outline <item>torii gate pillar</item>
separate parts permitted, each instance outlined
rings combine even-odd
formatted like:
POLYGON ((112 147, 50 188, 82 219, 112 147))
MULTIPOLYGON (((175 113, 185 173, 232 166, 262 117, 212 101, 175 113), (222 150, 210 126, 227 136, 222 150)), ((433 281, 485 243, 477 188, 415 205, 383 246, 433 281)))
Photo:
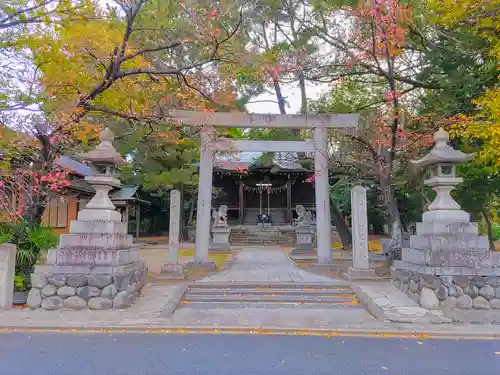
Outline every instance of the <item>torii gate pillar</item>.
POLYGON ((330 208, 329 186, 328 167, 327 140, 327 128, 323 127, 316 127, 314 130, 315 145, 316 145, 314 162, 315 170, 315 187, 316 209, 316 220, 317 260, 318 264, 332 264, 332 248, 331 231, 330 208))
POLYGON ((214 149, 214 139, 215 135, 213 126, 204 126, 200 133, 201 142, 200 153, 199 179, 198 188, 197 212, 196 229, 195 252, 195 263, 200 264, 209 264, 208 254, 210 238, 211 202, 212 190, 213 168, 215 150, 214 149))

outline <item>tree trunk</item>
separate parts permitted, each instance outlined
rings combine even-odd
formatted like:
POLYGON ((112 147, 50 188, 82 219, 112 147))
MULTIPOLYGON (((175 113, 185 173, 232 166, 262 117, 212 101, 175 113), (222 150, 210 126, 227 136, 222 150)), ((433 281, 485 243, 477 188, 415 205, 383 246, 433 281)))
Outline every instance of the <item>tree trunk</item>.
POLYGON ((278 79, 273 79, 273 83, 277 100, 280 112, 280 114, 286 114, 285 101, 283 96, 282 93, 281 87, 279 82, 278 79))
POLYGON ((395 196, 393 187, 389 178, 381 184, 381 189, 383 196, 383 200, 386 211, 388 215, 388 221, 391 229, 391 240, 388 252, 388 257, 390 261, 401 259, 401 251, 403 243, 403 237, 402 226, 398 207, 395 196))
POLYGON ((190 226, 193 224, 194 211, 196 204, 196 202, 195 197, 192 197, 190 201, 188 217, 187 223, 189 227, 190 226))
POLYGON ((23 210, 22 217, 29 223, 40 225, 42 222, 43 215, 48 202, 48 194, 38 194, 33 192, 33 191, 25 196, 25 210, 23 210))
POLYGON ((306 85, 305 80, 304 74, 301 70, 301 72, 299 72, 299 86, 301 94, 301 112, 302 114, 306 114, 308 113, 306 85))
POLYGON ((493 237, 493 231, 491 217, 490 219, 489 214, 485 209, 484 211, 483 209, 482 214, 485 220, 487 228, 488 239, 489 243, 489 247, 491 251, 495 251, 496 250, 495 243, 493 237))
POLYGON ((335 226, 339 235, 344 249, 352 249, 352 234, 348 226, 345 222, 339 209, 336 203, 331 200, 330 204, 332 219, 335 226))

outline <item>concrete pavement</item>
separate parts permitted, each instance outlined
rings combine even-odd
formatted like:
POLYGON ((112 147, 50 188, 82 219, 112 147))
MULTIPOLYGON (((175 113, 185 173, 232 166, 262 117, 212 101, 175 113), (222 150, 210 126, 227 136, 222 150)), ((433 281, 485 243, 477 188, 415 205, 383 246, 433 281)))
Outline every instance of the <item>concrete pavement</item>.
MULTIPOLYGON (((366 283, 352 285, 362 303, 368 310, 354 304, 327 304, 323 306, 294 303, 284 307, 233 306, 229 308, 225 305, 190 309, 188 305, 179 304, 186 288, 186 284, 150 284, 132 307, 126 310, 91 311, 87 310, 80 311, 60 310, 55 312, 39 310, 34 311, 14 309, 0 312, 0 329, 72 329, 148 331, 209 331, 270 333, 289 334, 348 335, 393 335, 416 336, 423 334, 434 337, 455 337, 500 338, 500 325, 452 324, 438 312, 430 312, 422 309, 402 292, 387 283, 366 283)), ((299 269, 285 253, 275 248, 261 249, 247 249, 237 254, 224 271, 201 280, 194 285, 217 283, 230 287, 231 283, 251 283, 269 288, 277 283, 298 287, 302 285, 348 285, 343 281, 316 275, 299 269)))
POLYGON ((62 333, 44 334, 31 333, 27 334, 0 334, 0 375, 27 375, 40 374, 63 375, 160 375, 173 374, 177 375, 204 374, 217 375, 236 374, 240 375, 261 374, 301 374, 377 375, 381 374, 396 375, 432 375, 455 374, 465 375, 498 374, 500 367, 500 345, 494 341, 393 339, 334 337, 329 339, 322 337, 311 337, 226 335, 100 334, 62 333))

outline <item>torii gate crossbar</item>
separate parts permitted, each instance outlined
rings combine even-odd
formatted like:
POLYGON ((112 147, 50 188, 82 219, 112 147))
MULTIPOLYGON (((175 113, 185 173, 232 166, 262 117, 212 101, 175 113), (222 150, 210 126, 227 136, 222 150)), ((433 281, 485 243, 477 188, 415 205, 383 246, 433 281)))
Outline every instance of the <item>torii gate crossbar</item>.
POLYGON ((214 158, 216 151, 237 151, 300 152, 314 152, 317 247, 317 264, 332 264, 332 250, 327 148, 327 136, 328 128, 347 133, 352 133, 356 131, 359 119, 359 114, 291 115, 201 112, 183 111, 172 111, 169 117, 189 125, 202 126, 199 171, 200 169, 197 209, 195 254, 195 262, 201 264, 208 263, 208 256, 210 236, 211 200, 214 158), (215 139, 214 126, 223 127, 248 128, 292 128, 296 129, 305 128, 314 129, 314 141, 268 141, 215 139))

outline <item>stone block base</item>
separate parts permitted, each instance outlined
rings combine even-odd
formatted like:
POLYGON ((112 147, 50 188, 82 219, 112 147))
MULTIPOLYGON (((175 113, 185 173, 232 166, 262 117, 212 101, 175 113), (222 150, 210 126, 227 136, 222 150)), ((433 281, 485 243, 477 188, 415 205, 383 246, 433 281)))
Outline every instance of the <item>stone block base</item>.
POLYGON ((165 264, 162 268, 160 273, 157 277, 157 279, 166 280, 181 280, 185 279, 184 270, 184 266, 181 264, 165 264))
MULTIPOLYGON (((76 273, 36 272, 31 275, 32 288, 29 293, 27 303, 31 309, 57 310, 63 308, 75 310, 88 309, 96 310, 115 309, 123 309, 131 306, 145 284, 147 275, 147 269, 144 263, 138 263, 135 267, 131 267, 132 271, 128 273, 110 273, 106 274, 76 273)), ((58 269, 54 266, 54 271, 58 269)))
POLYGON ((391 267, 392 284, 404 292, 423 307, 431 310, 436 309, 456 308, 461 309, 476 309, 480 310, 489 309, 500 309, 500 276, 487 276, 441 275, 431 275, 399 269, 391 267))
POLYGON ((211 243, 209 248, 209 252, 226 253, 231 253, 230 243, 211 243))
POLYGON ((341 263, 337 261, 329 263, 314 263, 311 265, 313 269, 323 270, 334 271, 340 271, 345 270, 346 266, 346 265, 341 263))
POLYGON ((315 254, 316 252, 314 248, 314 244, 312 243, 306 243, 308 244, 301 243, 297 243, 293 249, 291 254, 293 255, 302 254, 315 254))
POLYGON ((375 280, 379 279, 375 274, 375 270, 368 268, 369 269, 364 269, 348 267, 348 272, 344 274, 350 280, 375 280))
POLYGON ((210 271, 208 272, 216 271, 216 264, 213 262, 203 262, 205 263, 197 262, 190 262, 185 265, 185 269, 194 270, 201 270, 210 271))

